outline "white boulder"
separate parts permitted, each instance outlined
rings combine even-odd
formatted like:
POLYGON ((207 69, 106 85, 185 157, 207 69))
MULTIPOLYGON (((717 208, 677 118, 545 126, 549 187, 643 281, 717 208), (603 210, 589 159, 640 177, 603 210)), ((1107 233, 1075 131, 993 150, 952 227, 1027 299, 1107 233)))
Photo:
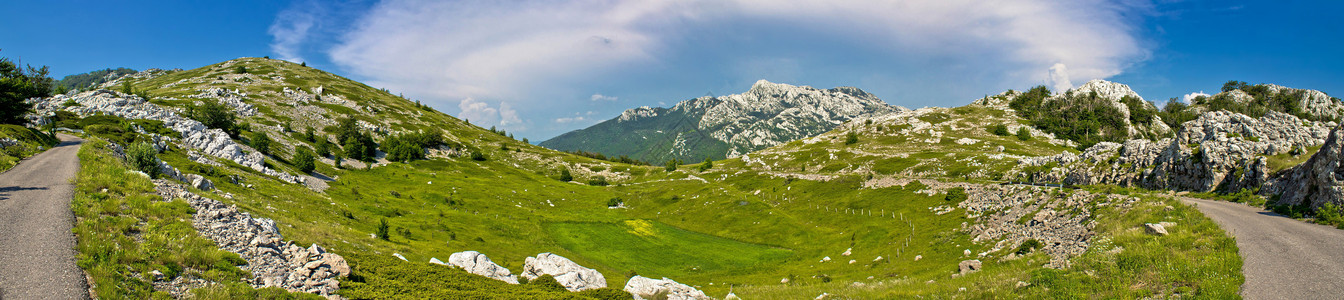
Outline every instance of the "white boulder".
POLYGON ((671 300, 696 299, 712 299, 703 292, 690 286, 676 282, 665 277, 659 280, 643 277, 638 275, 629 279, 623 290, 632 294, 634 298, 642 300, 646 298, 666 291, 666 299, 671 300))
POLYGON ((498 280, 513 284, 519 284, 516 276, 511 274, 510 270, 500 266, 495 263, 485 255, 475 251, 466 251, 454 253, 449 257, 448 263, 453 266, 459 267, 470 273, 479 275, 498 280))
POLYGON ((550 253, 542 253, 534 257, 527 257, 521 275, 530 280, 545 275, 552 275, 556 281, 571 291, 577 291, 607 287, 605 277, 599 272, 593 269, 584 267, 561 256, 550 253))

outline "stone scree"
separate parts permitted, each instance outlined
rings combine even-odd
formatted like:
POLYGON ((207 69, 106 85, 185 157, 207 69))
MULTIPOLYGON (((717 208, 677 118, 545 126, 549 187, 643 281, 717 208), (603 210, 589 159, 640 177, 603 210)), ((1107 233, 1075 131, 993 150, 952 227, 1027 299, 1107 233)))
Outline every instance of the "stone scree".
POLYGON ((328 252, 315 244, 306 248, 296 245, 291 241, 284 241, 273 220, 252 217, 249 213, 241 212, 234 206, 228 206, 221 202, 194 194, 180 184, 166 180, 154 180, 158 194, 168 201, 179 198, 188 202, 196 211, 192 221, 195 228, 201 235, 213 241, 222 249, 239 255, 249 264, 239 267, 250 272, 255 276, 248 282, 255 287, 280 287, 293 292, 314 293, 325 296, 332 296, 339 288, 338 277, 350 275, 350 267, 340 255, 328 252))

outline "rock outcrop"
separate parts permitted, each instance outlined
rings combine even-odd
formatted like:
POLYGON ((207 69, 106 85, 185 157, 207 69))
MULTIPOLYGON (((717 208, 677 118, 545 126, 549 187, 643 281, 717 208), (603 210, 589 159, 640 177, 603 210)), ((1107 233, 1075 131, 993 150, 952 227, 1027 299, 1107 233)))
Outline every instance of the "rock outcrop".
POLYGON ((623 290, 632 294, 634 298, 640 300, 649 299, 654 295, 665 293, 667 300, 693 300, 714 299, 709 297, 703 292, 690 286, 676 282, 667 278, 662 278, 661 280, 648 278, 636 275, 628 280, 623 290))
POLYGON ((35 100, 34 111, 30 118, 36 121, 40 120, 39 116, 47 116, 58 110, 66 110, 83 117, 99 114, 107 114, 129 119, 142 119, 162 121, 164 126, 181 134, 179 144, 186 148, 205 153, 207 155, 231 161, 290 183, 303 183, 306 178, 271 169, 264 164, 265 156, 249 147, 235 143, 223 130, 207 128, 200 122, 184 117, 176 111, 153 104, 138 96, 123 94, 108 90, 96 90, 80 93, 72 96, 62 95, 35 100), (67 107, 63 104, 68 100, 80 105, 67 107))
POLYGON ((1320 149, 1304 163, 1279 174, 1265 188, 1265 193, 1279 195, 1278 204, 1289 205, 1304 205, 1314 208, 1330 203, 1337 207, 1344 207, 1344 172, 1344 140, 1344 126, 1334 128, 1320 149))
POLYGON ((564 257, 550 253, 541 253, 534 257, 526 258, 521 276, 531 280, 543 275, 552 275, 554 279, 570 291, 577 291, 607 287, 605 277, 599 272, 593 269, 584 267, 564 257))
POLYGON ((749 152, 824 133, 852 119, 908 110, 887 104, 873 95, 854 87, 839 87, 826 90, 768 82, 761 79, 746 93, 723 96, 707 96, 684 101, 670 108, 655 108, 643 107, 627 110, 618 117, 581 130, 570 132, 543 142, 541 146, 564 151, 579 150, 594 151, 611 156, 624 155, 647 161, 663 161, 674 158, 686 161, 697 161, 708 157, 719 158, 740 156, 749 152))
POLYGON ((249 283, 255 287, 279 287, 289 291, 313 293, 326 296, 333 295, 339 288, 338 278, 349 275, 350 267, 340 255, 329 252, 315 244, 306 248, 284 240, 273 220, 253 217, 249 214, 215 200, 194 194, 178 184, 164 180, 155 180, 156 190, 165 200, 184 199, 196 212, 193 216, 193 226, 201 235, 214 242, 223 250, 236 253, 248 263, 241 268, 254 274, 249 283))
POLYGON ((1266 157, 1299 151, 1323 143, 1332 123, 1305 121, 1291 115, 1272 111, 1260 118, 1224 111, 1204 112, 1198 119, 1187 122, 1175 137, 1156 141, 1144 140, 1129 140, 1122 144, 1105 142, 1097 144, 1079 154, 1068 153, 1046 157, 1024 158, 1018 173, 1024 176, 1021 180, 1037 182, 1059 182, 1078 185, 1103 184, 1133 185, 1156 189, 1167 189, 1193 191, 1235 191, 1245 188, 1256 188, 1266 184, 1270 171, 1266 157))
POLYGON ((479 275, 513 284, 519 283, 516 276, 512 274, 508 269, 500 266, 491 261, 487 256, 476 251, 464 251, 451 254, 447 264, 461 268, 470 273, 479 275))

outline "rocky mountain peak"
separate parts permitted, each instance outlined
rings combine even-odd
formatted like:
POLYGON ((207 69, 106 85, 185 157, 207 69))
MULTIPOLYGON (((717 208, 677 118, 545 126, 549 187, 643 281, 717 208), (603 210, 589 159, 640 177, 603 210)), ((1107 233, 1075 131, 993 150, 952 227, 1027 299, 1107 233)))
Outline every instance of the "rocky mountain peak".
POLYGON ((1075 94, 1086 94, 1094 92, 1101 98, 1117 101, 1126 96, 1131 96, 1142 100, 1143 98, 1131 89, 1128 85, 1099 79, 1094 79, 1068 92, 1075 94))

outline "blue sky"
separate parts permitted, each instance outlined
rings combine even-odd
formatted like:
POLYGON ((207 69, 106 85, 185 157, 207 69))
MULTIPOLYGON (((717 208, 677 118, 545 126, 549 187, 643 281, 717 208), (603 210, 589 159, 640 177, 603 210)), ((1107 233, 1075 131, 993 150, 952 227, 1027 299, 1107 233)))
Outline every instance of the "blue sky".
POLYGON ((1344 11, 1342 2, 1326 1, 1001 0, 873 1, 766 0, 514 1, 126 1, 6 1, 0 8, 13 13, 0 20, 0 56, 20 59, 25 63, 50 66, 55 77, 106 68, 194 68, 238 57, 267 56, 297 61, 417 99, 484 126, 498 126, 535 142, 608 119, 633 106, 666 106, 697 96, 741 93, 758 79, 817 87, 858 86, 893 104, 911 107, 958 106, 985 95, 1042 84, 1062 89, 1098 78, 1129 84, 1146 99, 1158 103, 1195 92, 1215 92, 1228 79, 1321 90, 1337 97, 1344 93, 1344 26, 1331 15, 1344 11))

